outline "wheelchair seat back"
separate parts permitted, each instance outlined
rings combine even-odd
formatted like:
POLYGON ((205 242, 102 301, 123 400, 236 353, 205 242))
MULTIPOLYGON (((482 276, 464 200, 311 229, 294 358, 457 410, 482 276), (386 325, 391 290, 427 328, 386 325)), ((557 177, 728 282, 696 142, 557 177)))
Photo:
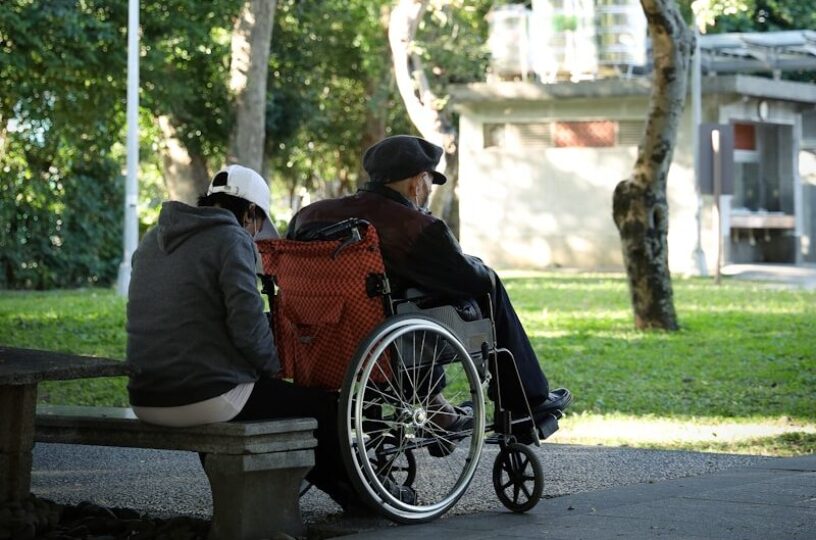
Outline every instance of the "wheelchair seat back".
POLYGON ((480 375, 484 376, 485 368, 484 346, 487 345, 489 351, 495 347, 494 331, 492 322, 490 318, 481 318, 471 321, 464 320, 453 306, 447 305, 435 307, 421 308, 414 303, 409 301, 397 303, 396 314, 419 314, 427 316, 439 322, 452 331, 473 359, 480 375))
POLYGON ((342 236, 337 239, 304 241, 278 239, 257 241, 265 274, 273 278, 277 291, 270 299, 274 333, 283 371, 283 377, 293 379, 295 383, 303 386, 334 390, 341 388, 349 364, 359 345, 374 328, 385 320, 384 294, 388 292, 384 266, 375 229, 361 221, 353 235, 342 236))

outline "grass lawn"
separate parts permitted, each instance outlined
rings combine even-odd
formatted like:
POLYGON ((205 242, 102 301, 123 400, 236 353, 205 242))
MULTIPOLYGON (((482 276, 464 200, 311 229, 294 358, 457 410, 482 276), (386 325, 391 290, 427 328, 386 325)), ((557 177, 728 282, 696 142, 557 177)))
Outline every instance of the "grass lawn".
MULTIPOLYGON (((719 287, 704 279, 675 279, 675 303, 682 329, 673 333, 635 331, 625 281, 621 274, 600 275, 550 273, 508 276, 505 282, 553 386, 568 386, 577 398, 554 441, 786 455, 816 452, 816 292, 748 282, 727 281, 719 287)), ((0 344, 124 358, 124 301, 107 289, 45 292, 0 292, 0 344)), ((40 401, 54 403, 127 405, 123 378, 48 383, 40 386, 40 401)))

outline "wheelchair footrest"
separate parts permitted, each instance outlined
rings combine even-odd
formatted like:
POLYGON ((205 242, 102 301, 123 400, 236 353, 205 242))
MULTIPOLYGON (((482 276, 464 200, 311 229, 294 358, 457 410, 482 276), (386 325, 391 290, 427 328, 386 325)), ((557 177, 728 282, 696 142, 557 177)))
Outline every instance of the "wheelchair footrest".
POLYGON ((557 410, 557 415, 554 413, 549 415, 537 425, 540 439, 546 439, 555 433, 559 428, 558 420, 561 416, 561 411, 557 410))

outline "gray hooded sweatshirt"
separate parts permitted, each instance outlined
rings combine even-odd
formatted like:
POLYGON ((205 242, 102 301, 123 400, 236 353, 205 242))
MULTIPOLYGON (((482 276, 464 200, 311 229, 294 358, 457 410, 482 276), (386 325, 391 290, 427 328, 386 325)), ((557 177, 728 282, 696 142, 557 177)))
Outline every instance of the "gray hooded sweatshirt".
POLYGON ((277 373, 280 367, 273 339, 258 288, 255 272, 255 252, 252 240, 230 211, 218 208, 194 207, 177 202, 165 202, 162 207, 158 224, 146 234, 133 256, 127 311, 127 361, 133 371, 128 386, 131 404, 139 406, 178 406, 205 400, 224 393, 238 385, 277 373))

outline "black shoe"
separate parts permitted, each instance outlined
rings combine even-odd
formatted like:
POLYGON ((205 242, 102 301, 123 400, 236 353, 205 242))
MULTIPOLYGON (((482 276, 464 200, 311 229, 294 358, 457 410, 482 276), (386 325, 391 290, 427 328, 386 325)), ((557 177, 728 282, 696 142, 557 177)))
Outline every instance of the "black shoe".
POLYGON ((458 416, 454 422, 442 430, 442 433, 426 434, 436 439, 434 442, 427 446, 429 454, 433 457, 445 457, 451 454, 455 450, 458 440, 468 435, 464 433, 473 429, 473 406, 471 402, 464 402, 459 406, 454 408, 458 416))
POLYGON ((346 517, 350 518, 371 519, 381 517, 380 512, 358 500, 353 500, 342 506, 343 513, 346 517))
POLYGON ((533 414, 535 418, 537 414, 543 415, 547 414, 553 410, 557 409, 563 412, 571 403, 573 399, 571 392, 565 388, 559 388, 550 392, 546 400, 533 407, 533 414))
MULTIPOLYGON (((548 398, 532 408, 533 420, 535 424, 535 430, 530 426, 529 422, 525 422, 513 433, 519 443, 528 445, 536 442, 536 437, 539 441, 547 439, 559 429, 558 420, 563 416, 563 412, 571 403, 573 398, 569 390, 564 388, 559 388, 549 393, 548 398)), ((525 412, 524 416, 528 416, 525 412)))
POLYGON ((390 479, 380 477, 381 482, 388 492, 398 500, 406 504, 415 505, 417 500, 416 491, 411 487, 396 483, 390 479))

